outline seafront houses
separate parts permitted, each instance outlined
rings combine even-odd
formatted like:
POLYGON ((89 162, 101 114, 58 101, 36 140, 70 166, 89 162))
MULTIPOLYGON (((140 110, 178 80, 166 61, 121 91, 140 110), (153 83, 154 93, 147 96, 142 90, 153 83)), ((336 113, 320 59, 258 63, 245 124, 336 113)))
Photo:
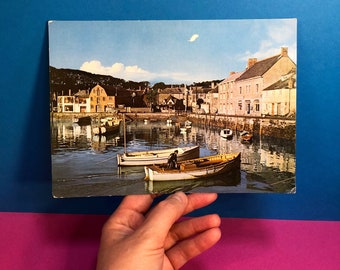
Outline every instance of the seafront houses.
POLYGON ((115 96, 113 92, 114 91, 106 90, 99 85, 94 86, 91 90, 89 94, 87 90, 79 90, 76 94, 72 95, 70 90, 69 95, 63 96, 58 96, 58 111, 63 113, 68 112, 73 112, 77 113, 84 112, 109 112, 114 111, 116 105, 115 102, 115 96))
POLYGON ((76 94, 72 95, 70 89, 68 95, 64 95, 58 96, 57 100, 58 102, 58 106, 57 111, 62 113, 69 112, 74 112, 78 113, 85 112, 89 112, 90 110, 90 101, 89 94, 87 90, 79 90, 76 94))
POLYGON ((211 106, 214 105, 210 103, 212 99, 211 97, 210 99, 209 92, 210 92, 215 89, 215 86, 212 82, 210 87, 195 86, 191 86, 189 90, 189 102, 189 106, 191 106, 193 112, 208 113, 212 112, 211 111, 211 106))
POLYGON ((296 69, 292 69, 288 74, 282 75, 280 80, 279 80, 262 91, 262 115, 277 116, 283 116, 294 117, 296 114, 296 69))
MULTIPOLYGON (((211 114, 215 114, 218 112, 219 102, 218 98, 219 98, 218 90, 218 86, 213 83, 211 85, 211 90, 207 93, 206 98, 206 103, 210 104, 209 105, 209 108, 205 109, 206 112, 211 114)), ((202 104, 201 106, 204 110, 204 105, 206 104, 202 104)))
POLYGON ((99 85, 97 85, 91 89, 90 96, 90 112, 107 112, 114 111, 115 107, 115 98, 114 93, 108 94, 104 88, 99 85))
POLYGON ((246 69, 242 75, 235 80, 237 89, 234 95, 234 99, 237 103, 236 110, 236 115, 261 116, 262 112, 261 103, 262 91, 279 80, 283 74, 286 74, 296 67, 296 65, 288 56, 288 47, 282 47, 280 55, 276 55, 260 61, 255 58, 250 58, 246 69))
POLYGON ((220 114, 231 115, 235 115, 237 102, 235 102, 234 98, 234 94, 236 91, 236 85, 235 80, 243 74, 243 70, 242 72, 236 72, 232 71, 227 78, 218 84, 218 113, 220 114))
POLYGON ((74 108, 73 106, 74 112, 86 113, 85 112, 90 112, 90 104, 89 91, 85 90, 79 90, 74 96, 74 108))

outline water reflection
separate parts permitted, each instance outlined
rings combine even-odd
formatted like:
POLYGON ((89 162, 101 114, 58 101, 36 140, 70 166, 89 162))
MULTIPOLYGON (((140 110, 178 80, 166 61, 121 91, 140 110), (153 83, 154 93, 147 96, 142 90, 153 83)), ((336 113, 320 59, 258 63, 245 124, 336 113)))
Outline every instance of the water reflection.
MULTIPOLYGON (((193 183, 180 183, 182 188, 187 191, 239 192, 279 192, 288 193, 295 188, 295 143, 290 141, 254 136, 252 143, 241 143, 239 132, 234 131, 234 136, 229 140, 223 139, 219 134, 221 129, 193 125, 190 129, 182 130, 175 124, 169 125, 160 121, 134 121, 126 125, 126 151, 138 151, 165 148, 175 146, 200 145, 200 156, 214 155, 220 153, 241 152, 241 180, 231 185, 223 185, 219 178, 217 182, 204 180, 193 183)), ((124 195, 128 193, 165 192, 170 192, 179 188, 177 183, 167 183, 145 186, 143 167, 117 167, 116 154, 124 151, 124 138, 122 129, 116 133, 109 136, 93 136, 91 126, 79 126, 69 121, 52 122, 51 130, 52 144, 53 193, 59 197, 116 195, 124 195)))
POLYGON ((200 180, 189 180, 167 181, 160 181, 156 182, 152 181, 145 181, 145 188, 147 192, 158 194, 171 193, 177 191, 182 191, 187 192, 199 187, 225 186, 236 186, 240 184, 241 180, 241 174, 239 170, 235 170, 225 175, 217 177, 212 177, 200 180))

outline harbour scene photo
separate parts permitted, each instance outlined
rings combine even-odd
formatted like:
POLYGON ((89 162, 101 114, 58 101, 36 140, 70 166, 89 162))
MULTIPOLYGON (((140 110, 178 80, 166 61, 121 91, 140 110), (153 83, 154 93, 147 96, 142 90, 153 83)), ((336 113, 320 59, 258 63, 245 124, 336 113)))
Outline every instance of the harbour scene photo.
POLYGON ((166 194, 181 190, 187 192, 248 193, 296 193, 296 161, 295 157, 296 131, 296 19, 274 19, 270 20, 192 21, 49 21, 50 65, 50 105, 52 184, 52 193, 55 198, 144 194, 166 194), (239 44, 231 43, 230 40, 237 37, 241 40, 239 44), (252 38, 251 42, 242 36, 252 38))

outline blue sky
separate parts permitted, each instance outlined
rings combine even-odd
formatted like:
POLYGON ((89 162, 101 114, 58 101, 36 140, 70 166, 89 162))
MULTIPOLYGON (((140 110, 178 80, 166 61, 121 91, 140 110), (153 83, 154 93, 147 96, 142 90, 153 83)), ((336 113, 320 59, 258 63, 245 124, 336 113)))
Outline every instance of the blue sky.
POLYGON ((50 65, 59 68, 66 68, 77 69, 99 74, 109 75, 127 80, 142 81, 173 83, 190 83, 226 78, 230 71, 241 71, 245 69, 248 58, 255 57, 260 60, 280 53, 280 48, 284 46, 288 47, 288 55, 296 63, 297 43, 297 19, 263 19, 259 20, 233 20, 155 21, 49 21, 49 41, 50 65))

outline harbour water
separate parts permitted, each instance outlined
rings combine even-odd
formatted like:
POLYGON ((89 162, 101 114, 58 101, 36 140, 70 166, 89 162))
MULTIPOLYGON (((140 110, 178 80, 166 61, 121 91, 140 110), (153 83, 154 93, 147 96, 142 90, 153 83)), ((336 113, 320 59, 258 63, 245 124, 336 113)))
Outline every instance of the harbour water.
POLYGON ((124 144, 124 134, 123 129, 109 136, 92 136, 91 125, 80 126, 67 119, 58 121, 52 121, 51 127, 52 161, 52 180, 53 196, 59 197, 105 196, 149 193, 168 193, 178 190, 189 192, 247 193, 253 192, 266 193, 290 193, 295 191, 295 142, 267 137, 254 136, 252 143, 242 143, 236 130, 232 139, 227 140, 220 137, 220 128, 207 128, 203 126, 193 126, 185 132, 181 131, 177 125, 167 125, 166 121, 133 121, 126 124, 126 144, 124 144), (206 156, 220 153, 241 152, 241 171, 235 172, 227 176, 220 176, 213 179, 194 181, 172 181, 161 183, 149 183, 144 180, 144 167, 121 167, 117 166, 116 154, 124 152, 124 145, 127 151, 138 151, 179 146, 200 145, 200 156, 206 156))

